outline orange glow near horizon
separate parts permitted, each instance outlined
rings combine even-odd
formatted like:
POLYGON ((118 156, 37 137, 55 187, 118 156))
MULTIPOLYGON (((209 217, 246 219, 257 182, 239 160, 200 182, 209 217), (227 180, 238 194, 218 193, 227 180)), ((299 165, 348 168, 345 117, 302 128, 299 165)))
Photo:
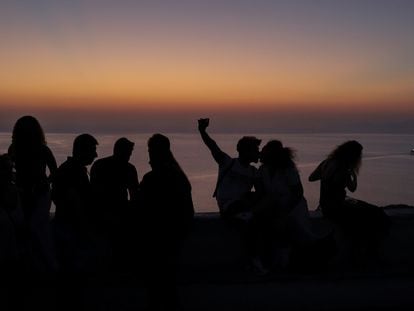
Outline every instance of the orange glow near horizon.
POLYGON ((267 3, 240 5, 235 0, 232 6, 213 3, 208 5, 196 1, 192 4, 185 1, 173 8, 155 4, 138 5, 121 1, 117 5, 93 1, 83 4, 61 4, 46 0, 41 5, 17 4, 0 4, 0 29, 0 36, 4 39, 0 48, 0 107, 13 106, 36 108, 77 109, 87 106, 110 110, 176 109, 197 111, 242 109, 247 110, 287 110, 293 107, 339 110, 354 107, 359 109, 414 112, 414 73, 412 67, 414 51, 414 43, 409 26, 413 23, 410 15, 411 3, 400 7, 383 2, 376 7, 353 3, 341 8, 342 2, 337 0, 322 11, 305 1, 302 5, 267 3))

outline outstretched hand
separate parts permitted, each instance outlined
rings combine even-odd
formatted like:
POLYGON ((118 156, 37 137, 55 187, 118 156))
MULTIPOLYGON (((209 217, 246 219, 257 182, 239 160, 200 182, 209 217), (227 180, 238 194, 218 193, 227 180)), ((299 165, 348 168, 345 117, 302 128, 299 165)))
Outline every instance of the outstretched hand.
POLYGON ((198 120, 198 127, 199 131, 205 131, 206 129, 209 125, 209 118, 202 118, 198 120))

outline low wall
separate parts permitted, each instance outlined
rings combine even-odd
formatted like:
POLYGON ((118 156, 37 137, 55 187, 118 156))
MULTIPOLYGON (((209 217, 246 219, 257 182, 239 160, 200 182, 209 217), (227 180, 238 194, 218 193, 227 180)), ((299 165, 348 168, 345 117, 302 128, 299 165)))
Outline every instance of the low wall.
MULTIPOLYGON (((192 271, 197 270, 196 274, 204 273, 203 280, 205 277, 214 279, 214 275, 220 278, 226 277, 226 274, 230 278, 241 275, 236 270, 243 257, 241 241, 237 232, 226 225, 216 212, 206 214, 197 214, 195 220, 192 232, 185 242, 182 254, 180 261, 182 269, 192 271)), ((406 273, 410 271, 414 272, 414 208, 394 208, 386 209, 386 213, 391 217, 392 223, 390 235, 384 242, 382 251, 386 269, 390 273, 406 273)), ((314 211, 310 213, 313 229, 317 231, 327 231, 333 226, 324 219, 318 211, 314 211)))

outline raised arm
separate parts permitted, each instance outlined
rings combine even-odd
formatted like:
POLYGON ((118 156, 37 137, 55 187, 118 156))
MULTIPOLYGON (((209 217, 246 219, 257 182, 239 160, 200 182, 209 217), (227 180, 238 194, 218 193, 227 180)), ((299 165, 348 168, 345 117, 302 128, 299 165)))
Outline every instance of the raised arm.
POLYGON ((219 163, 225 158, 226 154, 221 150, 217 144, 209 135, 206 130, 209 125, 209 119, 207 118, 203 118, 198 120, 198 129, 200 133, 202 139, 206 146, 208 147, 211 152, 213 157, 217 163, 219 163))

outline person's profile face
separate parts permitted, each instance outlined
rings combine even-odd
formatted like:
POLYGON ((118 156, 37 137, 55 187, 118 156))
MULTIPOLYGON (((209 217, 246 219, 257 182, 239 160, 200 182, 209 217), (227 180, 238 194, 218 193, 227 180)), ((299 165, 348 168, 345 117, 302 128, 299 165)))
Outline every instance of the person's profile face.
POLYGON ((248 156, 249 161, 254 163, 258 163, 260 156, 259 146, 251 146, 253 147, 249 148, 247 156, 248 156))
POLYGON ((94 146, 89 146, 85 151, 83 157, 83 163, 84 165, 88 165, 92 164, 92 163, 97 156, 97 150, 96 145, 92 145, 94 146))

